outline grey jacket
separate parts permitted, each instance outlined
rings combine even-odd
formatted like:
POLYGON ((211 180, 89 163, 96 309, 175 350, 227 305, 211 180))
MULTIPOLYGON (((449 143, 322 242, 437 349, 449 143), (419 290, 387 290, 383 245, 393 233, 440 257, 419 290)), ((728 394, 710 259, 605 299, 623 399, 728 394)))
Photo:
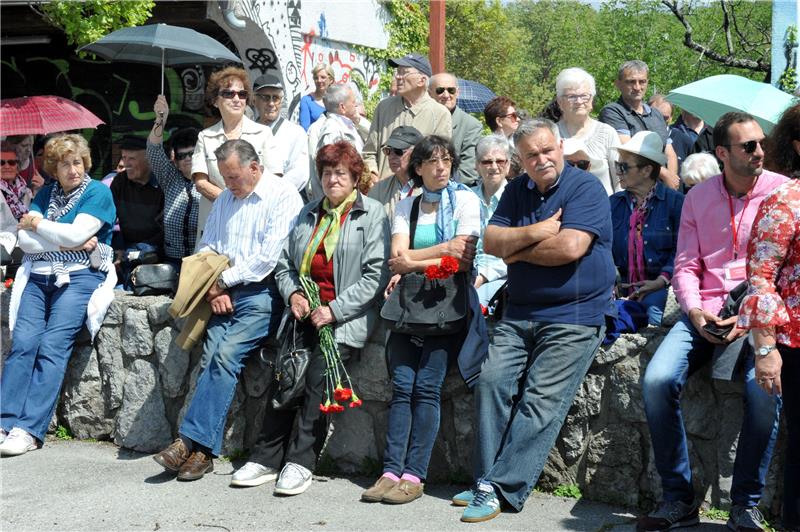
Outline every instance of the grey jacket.
MULTIPOLYGON (((358 193, 357 198, 346 218, 333 257, 334 285, 336 298, 328 304, 335 318, 334 332, 337 343, 357 348, 362 348, 379 317, 377 304, 389 280, 388 260, 390 249, 390 226, 383 205, 358 193)), ((322 199, 306 204, 298 216, 297 223, 285 244, 275 269, 275 279, 279 290, 287 305, 291 294, 302 289, 299 280, 299 269, 302 258, 318 220, 322 199)))
POLYGON ((460 182, 470 186, 474 185, 478 181, 479 177, 476 167, 476 158, 475 148, 482 135, 482 126, 480 122, 471 115, 465 112, 461 108, 456 107, 451 115, 453 131, 452 140, 455 150, 459 154, 460 160, 459 171, 461 175, 460 182))

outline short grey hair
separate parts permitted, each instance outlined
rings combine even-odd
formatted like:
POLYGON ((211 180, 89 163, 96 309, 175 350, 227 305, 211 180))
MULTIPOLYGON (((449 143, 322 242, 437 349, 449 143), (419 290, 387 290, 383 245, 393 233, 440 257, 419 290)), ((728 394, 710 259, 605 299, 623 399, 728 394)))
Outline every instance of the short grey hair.
POLYGON ((214 153, 218 161, 225 161, 236 153, 238 157, 241 168, 247 166, 254 161, 260 165, 259 155, 253 145, 247 141, 242 139, 235 139, 227 141, 217 148, 214 153))
POLYGON ((561 138, 557 125, 551 120, 544 118, 536 118, 522 121, 513 135, 513 139, 515 146, 519 146, 520 142, 525 138, 534 134, 540 129, 547 129, 552 133, 557 143, 561 138))
POLYGON ((327 112, 332 113, 337 113, 339 105, 345 102, 350 96, 352 90, 350 86, 346 84, 333 83, 327 88, 323 97, 323 102, 327 112))
POLYGON ((649 69, 648 65, 644 62, 640 60, 630 60, 622 64, 618 71, 617 79, 622 80, 625 71, 630 70, 636 72, 640 72, 649 73, 649 69))
POLYGON ((563 96, 565 91, 570 88, 576 88, 584 85, 588 85, 592 96, 596 96, 596 85, 594 77, 583 69, 575 67, 562 70, 557 76, 555 84, 557 97, 563 96))
POLYGON ((696 153, 688 156, 683 162, 681 166, 681 177, 685 185, 692 186, 696 185, 715 175, 721 174, 721 170, 716 157, 708 153, 696 153))
POLYGON ((499 149, 503 151, 508 159, 510 156, 510 147, 508 141, 503 135, 493 134, 481 138, 477 144, 475 149, 476 153, 476 159, 478 162, 491 151, 495 149, 499 149))

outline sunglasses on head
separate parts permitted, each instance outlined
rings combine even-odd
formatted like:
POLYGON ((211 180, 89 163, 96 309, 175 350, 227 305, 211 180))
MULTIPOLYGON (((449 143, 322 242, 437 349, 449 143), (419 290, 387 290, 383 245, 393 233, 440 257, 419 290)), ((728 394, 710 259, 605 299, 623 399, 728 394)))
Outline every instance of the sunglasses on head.
POLYGON ((585 171, 589 169, 591 165, 591 161, 587 160, 567 160, 566 162, 571 166, 576 167, 580 169, 585 171))
POLYGON ((435 91, 437 95, 442 95, 446 90, 450 95, 455 95, 457 91, 457 87, 436 87, 435 91))
POLYGON ((176 152, 175 155, 175 161, 179 161, 183 160, 187 158, 191 158, 193 154, 193 150, 188 150, 190 151, 176 152))
POLYGON ((5 166, 6 164, 12 167, 16 167, 18 164, 18 160, 16 159, 12 159, 8 160, 0 160, 0 166, 5 166))
POLYGON ((726 144, 725 146, 729 148, 736 146, 741 146, 745 153, 751 154, 754 153, 757 147, 759 146, 763 147, 764 138, 760 140, 751 140, 743 143, 733 144, 726 144))
POLYGON ((240 100, 246 100, 248 97, 248 91, 244 90, 237 91, 226 89, 219 91, 219 96, 225 99, 233 99, 237 94, 240 100))
POLYGON ((388 155, 393 154, 399 157, 403 155, 405 150, 386 146, 382 148, 382 151, 385 156, 390 156, 388 155))

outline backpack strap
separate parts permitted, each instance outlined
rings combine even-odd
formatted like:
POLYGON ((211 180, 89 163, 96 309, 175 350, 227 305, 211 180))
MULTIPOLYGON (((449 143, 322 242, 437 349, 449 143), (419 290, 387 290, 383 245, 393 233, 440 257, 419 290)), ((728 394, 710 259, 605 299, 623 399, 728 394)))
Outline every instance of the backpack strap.
POLYGON ((414 199, 411 210, 409 224, 410 222, 410 238, 409 249, 414 249, 414 240, 417 223, 419 215, 420 204, 422 199, 422 193, 414 199))

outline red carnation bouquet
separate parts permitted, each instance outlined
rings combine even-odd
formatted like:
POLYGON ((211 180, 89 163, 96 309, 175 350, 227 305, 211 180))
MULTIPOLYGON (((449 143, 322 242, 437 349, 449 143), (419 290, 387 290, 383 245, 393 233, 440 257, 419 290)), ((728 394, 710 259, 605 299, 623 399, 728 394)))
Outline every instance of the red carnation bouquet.
POLYGON ((458 272, 459 267, 459 263, 456 258, 449 256, 443 256, 439 265, 431 265, 426 268, 424 273, 426 278, 430 280, 442 279, 446 279, 458 272))

